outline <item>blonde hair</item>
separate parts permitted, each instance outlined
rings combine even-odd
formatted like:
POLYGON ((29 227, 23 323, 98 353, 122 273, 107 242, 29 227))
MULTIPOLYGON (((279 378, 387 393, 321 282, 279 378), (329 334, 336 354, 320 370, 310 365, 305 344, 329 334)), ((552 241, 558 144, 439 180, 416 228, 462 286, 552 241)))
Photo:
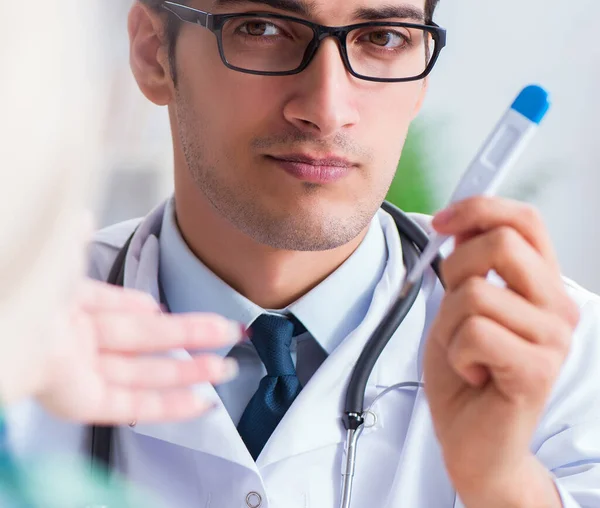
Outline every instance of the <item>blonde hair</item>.
POLYGON ((0 116, 0 360, 0 383, 11 383, 11 369, 22 369, 27 355, 42 354, 51 341, 44 333, 49 322, 65 303, 73 286, 84 270, 85 233, 90 227, 83 207, 94 197, 89 193, 97 179, 93 176, 99 165, 99 151, 104 98, 101 47, 94 31, 101 16, 101 2, 74 0, 45 0, 37 2, 17 2, 13 0, 0 0, 0 14, 4 21, 0 36, 0 63, 2 70, 0 93, 3 104, 0 116))

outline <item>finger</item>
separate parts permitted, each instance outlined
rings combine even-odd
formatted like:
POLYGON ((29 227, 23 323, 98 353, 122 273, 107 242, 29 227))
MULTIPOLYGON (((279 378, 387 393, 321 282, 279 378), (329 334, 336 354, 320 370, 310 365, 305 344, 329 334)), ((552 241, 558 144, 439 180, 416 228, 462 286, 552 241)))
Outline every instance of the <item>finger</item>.
POLYGON ((524 340, 492 320, 479 316, 466 320, 454 336, 448 350, 448 361, 455 372, 472 386, 481 387, 486 381, 481 374, 484 368, 493 380, 498 389, 508 399, 523 398, 538 400, 540 392, 548 393, 557 375, 562 363, 562 356, 549 349, 540 347, 524 340))
POLYGON ((561 277, 556 276, 544 260, 514 229, 507 227, 500 227, 474 238, 456 248, 442 264, 442 271, 448 290, 453 291, 473 276, 486 277, 490 270, 495 270, 510 288, 534 304, 559 312, 566 303, 567 299, 561 277))
POLYGON ((548 232, 538 211, 530 205, 496 197, 491 198, 479 196, 456 203, 436 216, 433 221, 434 228, 439 232, 446 235, 457 236, 460 241, 475 234, 492 230, 499 227, 506 226, 514 229, 551 265, 554 271, 561 272, 548 232))
POLYGON ((235 360, 214 355, 205 355, 188 360, 177 360, 169 358, 135 358, 116 355, 102 355, 100 362, 100 372, 107 383, 130 388, 163 389, 186 387, 198 383, 207 382, 214 384, 226 383, 238 375, 238 366, 235 360))
POLYGON ((100 316, 92 316, 100 349, 128 353, 158 352, 174 348, 218 348, 238 342, 243 336, 242 326, 215 314, 173 314, 131 315, 119 313, 117 314, 104 314, 100 316))
POLYGON ((103 402, 99 405, 92 418, 87 419, 101 425, 107 425, 130 424, 131 422, 144 423, 179 421, 195 418, 212 409, 215 405, 200 397, 191 389, 178 389, 161 392, 156 390, 139 390, 123 388, 118 386, 112 386, 107 389, 103 402))
POLYGON ((568 349, 572 330, 567 322, 558 315, 545 311, 533 305, 523 297, 512 291, 491 284, 481 277, 472 277, 454 291, 447 294, 441 304, 430 334, 432 338, 440 343, 442 347, 448 348, 451 340, 463 322, 472 317, 481 316, 489 319, 508 329, 515 334, 530 342, 550 347, 562 349, 568 349))
POLYGON ((125 312, 155 313, 160 311, 160 305, 148 294, 136 290, 115 286, 107 283, 89 279, 85 279, 80 286, 77 296, 77 304, 85 310, 90 311, 125 312))

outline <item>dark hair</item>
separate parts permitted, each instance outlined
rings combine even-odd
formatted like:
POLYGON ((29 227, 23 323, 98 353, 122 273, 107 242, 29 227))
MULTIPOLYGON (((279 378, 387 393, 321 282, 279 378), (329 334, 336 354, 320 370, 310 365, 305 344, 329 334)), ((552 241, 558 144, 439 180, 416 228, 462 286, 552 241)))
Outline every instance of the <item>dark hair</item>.
MULTIPOLYGON (((175 65, 175 46, 180 24, 175 16, 168 16, 165 28, 168 43, 169 53, 169 58, 172 75, 174 80, 176 80, 175 65)), ((425 5, 425 18, 426 22, 432 21, 433 15, 440 0, 426 0, 425 5)), ((164 0, 140 0, 140 2, 159 12, 164 0)), ((181 4, 186 4, 188 0, 178 0, 181 4)))

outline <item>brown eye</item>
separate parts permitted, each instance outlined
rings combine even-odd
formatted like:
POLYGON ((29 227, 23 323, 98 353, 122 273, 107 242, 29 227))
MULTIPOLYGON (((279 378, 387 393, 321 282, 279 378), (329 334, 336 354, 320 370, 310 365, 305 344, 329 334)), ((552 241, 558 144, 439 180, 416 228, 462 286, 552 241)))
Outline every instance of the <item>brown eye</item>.
POLYGON ((271 23, 268 23, 264 21, 248 21, 243 24, 239 29, 241 32, 251 36, 271 36, 279 34, 279 30, 276 26, 271 23))
POLYGON ((406 42, 405 37, 400 34, 396 32, 379 30, 380 31, 374 31, 366 34, 367 41, 377 46, 389 48, 398 48, 403 46, 406 42))

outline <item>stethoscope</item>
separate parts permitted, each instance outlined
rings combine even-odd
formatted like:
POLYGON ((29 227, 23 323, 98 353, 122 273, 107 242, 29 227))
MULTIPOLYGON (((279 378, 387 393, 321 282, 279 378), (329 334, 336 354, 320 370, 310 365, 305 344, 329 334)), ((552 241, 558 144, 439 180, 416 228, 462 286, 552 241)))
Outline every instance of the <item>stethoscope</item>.
MULTIPOLYGON (((422 284, 422 280, 414 285, 406 295, 398 297, 367 343, 354 367, 347 389, 344 412, 342 419, 346 431, 345 454, 342 477, 341 508, 350 508, 352 490, 356 464, 357 444, 370 411, 364 409, 366 385, 377 361, 392 337, 409 312, 417 298, 422 284)), ((420 254, 428 244, 428 235, 415 221, 389 202, 384 202, 382 208, 392 216, 400 235, 403 258, 408 273, 416 263, 420 254)), ((111 445, 114 431, 113 427, 92 426, 90 434, 90 450, 93 467, 101 466, 110 470, 112 463, 111 445)), ((117 286, 124 286, 125 260, 133 237, 133 233, 119 252, 111 268, 107 282, 117 286)), ((393 389, 410 387, 421 388, 423 383, 415 382, 407 382, 390 387, 378 396, 373 403, 393 389)), ((431 265, 441 282, 440 266, 441 258, 438 254, 431 265)))

